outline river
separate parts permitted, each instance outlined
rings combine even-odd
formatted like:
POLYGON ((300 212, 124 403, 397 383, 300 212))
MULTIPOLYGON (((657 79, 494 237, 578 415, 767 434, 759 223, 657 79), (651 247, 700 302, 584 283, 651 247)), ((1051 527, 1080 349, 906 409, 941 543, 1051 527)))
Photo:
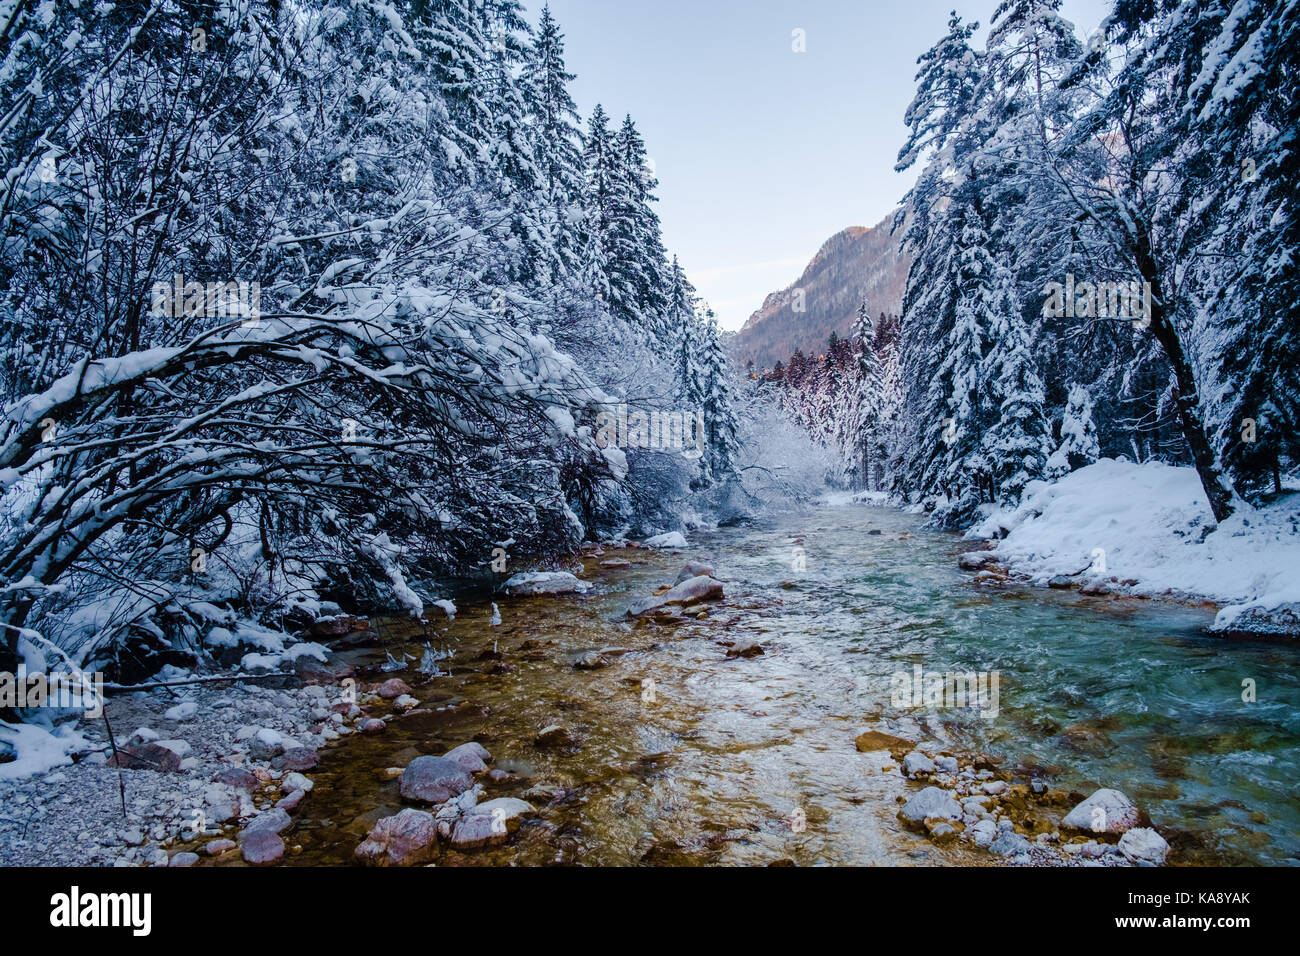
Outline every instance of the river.
POLYGON ((871 727, 962 752, 996 753, 1019 774, 1083 796, 1104 785, 1133 797, 1173 846, 1170 863, 1295 864, 1300 858, 1300 804, 1294 790, 1300 756, 1300 650, 1280 644, 1223 641, 1204 633, 1212 607, 1031 589, 1012 583, 976 584, 955 560, 970 545, 892 507, 828 506, 693 535, 681 552, 626 548, 583 556, 583 576, 598 586, 586 595, 460 598, 454 622, 433 610, 427 635, 409 620, 375 621, 388 651, 419 656, 423 639, 450 651, 450 675, 427 681, 418 671, 364 672, 368 681, 403 676, 427 712, 393 720, 383 734, 350 737, 322 754, 314 791, 300 813, 291 864, 345 864, 374 821, 404 806, 387 769, 477 738, 515 778, 488 787, 488 796, 517 796, 538 784, 557 789, 553 804, 507 846, 466 854, 442 851, 439 865, 526 864, 979 864, 993 858, 960 842, 939 846, 902 828, 895 816, 900 796, 916 791, 881 754, 858 753, 854 737, 871 727), (706 619, 675 625, 626 621, 628 602, 672 581, 686 560, 708 562, 726 584, 726 598, 706 619), (916 665, 927 671, 997 672, 998 715, 957 708, 900 708, 890 699, 895 674, 912 674, 916 665), (553 723, 567 727, 581 745, 559 752, 534 746, 537 730, 553 723), (760 644, 762 655, 730 660, 721 641, 760 644), (602 647, 610 666, 579 670, 576 655, 602 647), (500 606, 502 625, 489 627, 492 599, 500 606), (1257 700, 1243 701, 1245 679, 1254 680, 1257 700), (600 561, 631 560, 628 570, 603 568, 600 561))

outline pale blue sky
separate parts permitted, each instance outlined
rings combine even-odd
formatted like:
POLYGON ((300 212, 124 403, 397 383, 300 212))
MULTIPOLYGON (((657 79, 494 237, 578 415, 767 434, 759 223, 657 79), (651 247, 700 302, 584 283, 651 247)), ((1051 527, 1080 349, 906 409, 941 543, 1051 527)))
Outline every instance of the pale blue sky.
MULTIPOLYGON (((873 225, 890 213, 914 176, 892 171, 905 131, 901 118, 914 92, 915 59, 944 33, 951 8, 985 25, 996 0, 553 0, 549 4, 565 35, 569 71, 578 74, 572 91, 585 120, 596 101, 617 121, 630 112, 642 132, 660 182, 658 208, 669 253, 676 253, 700 292, 712 304, 724 328, 738 328, 768 293, 791 283, 825 240, 848 225, 873 225), (805 31, 806 53, 792 52, 793 30, 805 31)), ((1109 6, 1102 0, 1066 0, 1062 12, 1088 36, 1109 6)), ((543 0, 525 0, 535 24, 543 0)))

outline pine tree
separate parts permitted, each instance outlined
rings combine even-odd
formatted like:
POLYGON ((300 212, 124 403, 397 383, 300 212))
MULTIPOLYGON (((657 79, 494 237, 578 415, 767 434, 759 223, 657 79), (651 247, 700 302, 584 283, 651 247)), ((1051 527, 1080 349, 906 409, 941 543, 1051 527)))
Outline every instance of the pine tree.
POLYGON ((713 310, 706 310, 700 333, 701 343, 701 382, 703 389, 703 411, 707 440, 707 444, 702 463, 706 482, 721 482, 735 478, 740 447, 738 419, 731 382, 731 368, 722 341, 713 310))
POLYGON ((1048 460, 1045 470, 1046 477, 1055 479, 1097 461, 1100 456, 1100 450, 1093 418, 1093 403, 1088 391, 1083 385, 1075 384, 1070 388, 1061 426, 1061 440, 1048 460))

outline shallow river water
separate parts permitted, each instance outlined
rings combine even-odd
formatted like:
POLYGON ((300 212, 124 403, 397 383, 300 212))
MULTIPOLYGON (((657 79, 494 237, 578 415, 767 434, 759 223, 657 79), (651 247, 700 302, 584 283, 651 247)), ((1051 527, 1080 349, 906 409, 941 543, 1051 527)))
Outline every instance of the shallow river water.
POLYGON ((958 843, 940 847, 902 828, 895 817, 899 797, 915 790, 882 754, 858 753, 853 740, 866 729, 878 729, 962 751, 1001 754, 1024 775, 1085 796, 1098 786, 1115 787, 1136 800, 1174 847, 1170 863, 1289 864, 1300 862, 1300 804, 1295 791, 1300 752, 1300 651, 1287 645, 1225 641, 1204 634, 1212 608, 974 582, 955 562, 970 545, 892 509, 846 504, 695 535, 680 552, 617 548, 583 557, 583 577, 597 585, 589 594, 495 599, 504 623, 490 628, 491 599, 460 599, 453 623, 433 609, 427 631, 409 620, 372 621, 386 647, 357 654, 361 664, 405 651, 418 659, 425 639, 452 652, 449 675, 427 680, 417 671, 363 671, 364 680, 404 677, 429 713, 392 720, 384 734, 351 737, 323 753, 313 792, 300 811, 290 864, 345 864, 374 821, 403 807, 389 769, 477 738, 517 780, 488 786, 488 796, 517 796, 539 783, 562 791, 537 824, 524 827, 509 846, 464 854, 442 851, 438 865, 521 864, 979 864, 992 858, 958 843), (675 625, 626 621, 628 602, 672 581, 686 560, 708 562, 726 584, 726 598, 706 619, 675 625), (918 665, 927 672, 997 672, 998 713, 986 717, 971 709, 896 706, 890 691, 918 665), (538 729, 560 723, 581 741, 573 750, 543 750, 533 743, 538 729), (721 641, 761 644, 762 655, 729 661, 721 641), (578 653, 604 648, 609 667, 576 669, 578 653), (633 562, 628 570, 603 569, 599 562, 621 557, 633 562), (1255 681, 1256 702, 1243 702, 1243 679, 1255 681))

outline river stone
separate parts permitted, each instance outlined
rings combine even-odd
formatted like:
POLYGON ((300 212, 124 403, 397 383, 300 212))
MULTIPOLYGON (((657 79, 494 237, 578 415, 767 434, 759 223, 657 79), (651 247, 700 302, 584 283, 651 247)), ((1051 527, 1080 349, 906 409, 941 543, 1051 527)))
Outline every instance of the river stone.
POLYGON ((106 761, 106 766, 130 769, 143 769, 161 772, 180 772, 182 757, 173 750, 158 743, 145 743, 137 746, 123 746, 118 748, 117 752, 106 761))
POLYGON ((1056 575, 1048 580, 1048 587, 1052 589, 1069 589, 1073 587, 1074 583, 1073 579, 1067 576, 1061 575, 1056 575))
POLYGON ((204 804, 206 817, 213 822, 220 824, 227 823, 239 817, 241 813, 242 799, 238 791, 221 784, 212 784, 204 790, 204 804))
POLYGON ((638 617, 671 605, 680 605, 721 599, 724 594, 722 583, 706 575, 698 575, 677 584, 665 593, 640 599, 629 606, 626 613, 630 617, 638 617))
POLYGON ((1216 633, 1241 636, 1267 636, 1300 637, 1300 602, 1280 604, 1271 608, 1256 606, 1244 608, 1240 605, 1223 607, 1219 612, 1210 630, 1216 633))
POLYGON ((979 846, 987 847, 993 843, 997 836, 997 829, 993 819, 982 819, 975 823, 969 830, 970 838, 979 846))
POLYGON ((919 751, 913 751, 905 756, 903 762, 903 769, 906 776, 913 778, 923 774, 929 774, 935 772, 935 764, 931 758, 919 751))
POLYGON ((762 655, 765 653, 761 645, 755 642, 744 642, 746 643, 736 645, 728 649, 725 656, 729 659, 745 658, 746 659, 762 655))
POLYGON ((922 826, 927 819, 935 819, 953 821, 960 821, 962 813, 960 805, 954 800, 949 792, 934 786, 930 786, 923 789, 909 800, 898 812, 898 816, 903 822, 922 826))
POLYGON ((297 789, 289 792, 281 799, 276 802, 275 808, 291 812, 295 811, 306 795, 307 791, 303 789, 297 789))
POLYGON ((539 731, 533 743, 540 748, 565 748, 574 746, 577 742, 575 737, 566 729, 559 725, 551 725, 539 731))
POLYGON ((696 562, 689 562, 682 567, 673 584, 679 584, 693 577, 704 575, 705 576, 715 577, 715 570, 710 566, 696 562))
POLYGON ((516 798, 504 797, 494 799, 476 806, 455 822, 450 839, 451 844, 459 849, 471 849, 504 843, 511 832, 517 830, 523 818, 537 815, 535 809, 525 801, 516 798))
POLYGON ((355 856, 366 864, 380 866, 397 865, 411 865, 425 862, 433 856, 436 850, 437 831, 435 819, 429 812, 407 807, 395 815, 379 820, 363 842, 355 849, 355 856))
POLYGON ((253 864, 264 864, 276 862, 283 857, 285 850, 284 840, 275 832, 268 829, 247 831, 241 834, 240 845, 241 854, 246 862, 253 864))
POLYGON ((610 662, 599 650, 589 650, 577 654, 572 664, 575 668, 581 670, 592 670, 601 669, 610 666, 610 662))
POLYGON ((225 838, 209 841, 204 848, 204 852, 210 856, 216 856, 233 849, 237 847, 236 842, 225 838))
POLYGON ((312 769, 318 765, 318 754, 314 749, 303 747, 291 747, 283 752, 279 757, 275 758, 272 764, 275 769, 289 771, 303 771, 312 769))
POLYGON ((390 678, 379 685, 375 692, 383 699, 392 700, 411 693, 411 688, 407 683, 399 678, 390 678))
POLYGON ((199 861, 199 856, 195 853, 186 851, 177 853, 171 857, 168 863, 168 867, 187 867, 192 866, 199 861))
POLYGON ((591 584, 581 580, 569 572, 528 572, 517 574, 508 579, 503 586, 506 593, 512 596, 554 594, 565 593, 583 593, 590 589, 591 584))
POLYGON ((627 569, 632 567, 631 562, 625 559, 614 558, 599 562, 600 566, 609 569, 627 569))
POLYGON ((242 832, 241 836, 252 833, 266 831, 278 834, 289 828, 292 824, 292 820, 287 811, 281 808, 273 808, 260 814, 248 823, 242 832))
POLYGON ((960 767, 959 762, 956 757, 948 756, 938 756, 934 758, 935 766, 939 771, 947 773, 957 773, 960 767))
POLYGON ((991 844, 988 848, 995 854, 1006 857, 1014 856, 1029 852, 1031 845, 1024 836, 1010 829, 1001 833, 991 844))
POLYGON ((914 746, 914 742, 885 733, 877 731, 868 731, 859 735, 855 740, 856 749, 860 752, 887 751, 894 751, 905 747, 909 748, 914 746))
POLYGON ((999 562, 996 553, 989 551, 969 552, 961 554, 958 559, 959 568, 965 570, 976 571, 985 569, 999 562))
POLYGON ((263 760, 269 760, 279 756, 285 752, 283 737, 279 732, 269 728, 259 728, 251 738, 249 744, 249 753, 254 759, 263 760))
POLYGON ((226 767, 215 774, 212 778, 214 782, 242 789, 251 793, 256 791, 260 785, 260 781, 252 771, 239 767, 226 767))
POLYGON ((1119 834, 1138 825, 1140 814, 1138 808, 1124 793, 1113 789, 1104 788, 1098 790, 1071 810, 1062 822, 1062 826, 1097 834, 1108 833, 1119 834))
POLYGON ((470 742, 458 746, 444 754, 445 758, 454 762, 464 770, 470 773, 478 773, 488 770, 487 763, 491 755, 480 745, 474 742, 470 742))
POLYGON ((1132 828, 1125 832, 1118 842, 1118 850, 1126 858, 1137 865, 1156 866, 1163 864, 1170 850, 1170 846, 1158 832, 1150 828, 1132 828))
POLYGON ((400 791, 403 798, 433 804, 442 803, 472 787, 473 781, 470 773, 455 761, 446 757, 422 756, 414 759, 404 770, 400 779, 400 791))

